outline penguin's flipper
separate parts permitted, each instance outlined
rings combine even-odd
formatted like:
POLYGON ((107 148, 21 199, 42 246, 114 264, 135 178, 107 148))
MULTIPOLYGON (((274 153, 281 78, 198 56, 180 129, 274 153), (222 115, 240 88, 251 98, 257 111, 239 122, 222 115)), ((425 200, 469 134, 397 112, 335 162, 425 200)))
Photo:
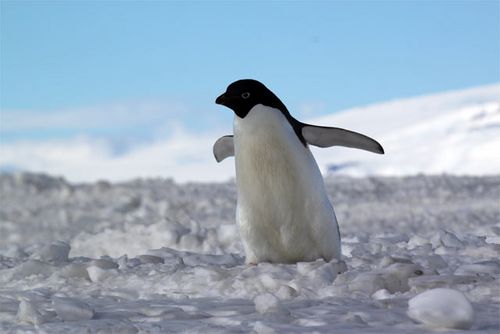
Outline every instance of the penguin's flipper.
POLYGON ((341 146, 355 148, 369 151, 375 153, 384 154, 384 149, 378 142, 371 138, 362 134, 340 128, 316 126, 303 123, 302 134, 307 143, 320 147, 341 146))
POLYGON ((215 143, 213 147, 213 153, 215 158, 217 162, 221 162, 222 161, 226 158, 232 156, 234 156, 234 146, 233 135, 225 135, 227 136, 220 137, 215 143))

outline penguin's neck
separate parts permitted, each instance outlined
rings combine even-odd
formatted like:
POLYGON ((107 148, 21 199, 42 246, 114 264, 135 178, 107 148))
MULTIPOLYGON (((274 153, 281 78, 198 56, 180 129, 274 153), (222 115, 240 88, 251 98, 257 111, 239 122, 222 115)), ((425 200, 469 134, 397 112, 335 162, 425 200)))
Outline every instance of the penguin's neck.
POLYGON ((293 129, 285 117, 279 109, 273 108, 259 104, 254 106, 243 119, 235 115, 234 124, 234 135, 245 141, 260 141, 259 137, 264 137, 268 139, 272 138, 277 139, 282 136, 290 137, 294 134, 293 129))
POLYGON ((316 178, 321 176, 313 157, 308 148, 303 145, 297 136, 293 128, 280 110, 262 105, 255 105, 243 119, 236 116, 234 122, 235 161, 236 165, 236 175, 239 189, 270 188, 281 189, 286 188, 294 184, 298 185, 310 178, 312 173, 316 178))

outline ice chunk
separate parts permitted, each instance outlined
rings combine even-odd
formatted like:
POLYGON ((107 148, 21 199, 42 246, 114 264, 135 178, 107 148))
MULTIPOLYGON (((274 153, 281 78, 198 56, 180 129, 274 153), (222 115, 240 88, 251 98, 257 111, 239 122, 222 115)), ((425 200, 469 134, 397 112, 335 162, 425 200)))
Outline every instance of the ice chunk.
POLYGON ((436 273, 435 271, 438 269, 442 269, 447 267, 448 265, 444 259, 440 255, 434 254, 433 255, 425 256, 418 259, 417 262, 425 268, 436 273))
POLYGON ((187 265, 192 266, 196 266, 201 264, 205 265, 206 264, 231 267, 243 264, 243 261, 241 257, 230 254, 222 255, 200 254, 190 254, 183 257, 183 262, 187 265))
POLYGON ((464 247, 464 248, 460 250, 460 254, 463 255, 470 257, 475 257, 487 260, 492 259, 496 259, 498 258, 498 254, 500 254, 500 244, 488 244, 484 246, 474 246, 464 247))
POLYGON ((409 300, 408 316, 414 320, 433 327, 440 327, 456 329, 469 329, 474 321, 474 312, 472 306, 465 296, 461 292, 451 289, 439 288, 426 291, 416 296, 409 300))
POLYGON ((283 312, 284 310, 278 298, 277 297, 270 293, 266 293, 259 295, 254 299, 254 300, 256 311, 262 314, 273 312, 283 312))
POLYGON ((292 287, 288 285, 283 285, 281 286, 280 286, 277 292, 277 297, 278 297, 283 300, 286 299, 290 299, 297 296, 298 294, 297 290, 292 287))
POLYGON ((422 275, 423 271, 421 267, 412 263, 404 263, 396 262, 380 270, 369 272, 364 272, 357 275, 348 283, 349 289, 352 291, 364 292, 370 295, 374 294, 377 290, 386 289, 391 293, 408 291, 410 287, 408 283, 409 279, 413 277, 422 275))
POLYGON ((68 261, 68 256, 71 248, 69 244, 61 241, 57 241, 50 244, 45 245, 38 249, 32 254, 31 258, 38 260, 55 264, 59 264, 68 261))
POLYGON ((452 252, 456 252, 456 250, 464 247, 465 245, 456 235, 449 231, 441 229, 438 234, 434 235, 431 240, 432 245, 436 250, 436 254, 447 254, 452 252))
POLYGON ((96 282, 104 280, 111 276, 118 274, 116 269, 119 265, 114 262, 107 260, 103 259, 99 259, 91 262, 91 264, 87 267, 87 271, 91 281, 96 282))
POLYGON ((330 263, 333 267, 335 272, 339 275, 344 273, 348 270, 347 265, 344 260, 338 260, 334 259, 330 261, 330 263))
POLYGON ((416 289, 426 289, 442 287, 448 287, 453 286, 459 284, 475 284, 479 282, 486 282, 494 279, 487 276, 469 276, 447 275, 425 275, 427 276, 413 277, 409 279, 409 286, 416 289))
POLYGON ((442 245, 443 245, 450 248, 461 248, 465 245, 464 244, 456 235, 446 230, 442 229, 440 232, 440 237, 442 245))
POLYGON ((55 274, 61 277, 68 278, 82 278, 88 280, 90 280, 87 269, 87 265, 83 263, 71 263, 58 270, 55 274))
POLYGON ((376 300, 381 300, 388 299, 392 298, 392 297, 391 293, 387 290, 386 289, 382 289, 377 291, 371 296, 371 297, 376 300))
POLYGON ((94 266, 88 266, 87 270, 89 277, 92 282, 97 282, 102 281, 108 278, 117 274, 117 271, 112 269, 104 269, 94 266))
POLYGON ((384 256, 380 261, 379 263, 379 267, 381 268, 385 268, 395 263, 403 263, 410 264, 412 263, 411 260, 404 258, 400 258, 388 256, 384 256))
POLYGON ((147 251, 147 255, 158 257, 162 258, 165 264, 169 266, 176 267, 178 267, 185 264, 179 252, 170 248, 164 247, 159 249, 155 249, 147 251))
POLYGON ((342 318, 349 322, 361 325, 366 325, 368 321, 364 320, 369 318, 369 315, 363 312, 349 312, 342 318))
MULTIPOLYGON (((2 251, 2 255, 5 256, 15 258, 17 259, 24 258, 28 257, 28 253, 20 246, 15 244, 14 245, 10 245, 5 249, 2 251)), ((2 224, 6 224, 6 222, 2 222, 2 224)))
POLYGON ((409 249, 413 249, 417 247, 425 245, 430 243, 430 241, 429 240, 418 235, 414 235, 409 239, 408 244, 407 243, 409 249))
POLYGON ((297 272, 303 275, 308 275, 312 272, 316 270, 320 267, 326 263, 322 260, 316 260, 318 261, 310 262, 299 262, 296 264, 297 270, 297 272))
POLYGON ((65 321, 69 321, 88 320, 92 319, 94 315, 94 310, 87 304, 79 300, 72 298, 62 297, 58 297, 53 299, 53 307, 56 312, 58 317, 65 321))
MULTIPOLYGON (((8 280, 15 279, 21 279, 29 276, 36 275, 50 276, 56 269, 56 267, 51 265, 47 263, 36 260, 29 260, 9 270, 6 270, 5 276, 3 278, 8 280)), ((4 275, 0 274, 0 278, 4 275)))
POLYGON ((485 261, 481 263, 469 264, 465 264, 456 269, 455 275, 474 275, 478 276, 489 275, 496 275, 500 274, 500 265, 498 262, 490 261, 485 261))
POLYGON ((314 270, 313 270, 306 276, 315 281, 318 287, 323 287, 331 285, 334 281, 337 276, 337 272, 341 270, 337 264, 338 263, 325 263, 314 270))
POLYGON ((487 236, 485 240, 487 243, 500 244, 500 236, 487 236))
POLYGON ((409 278, 423 275, 423 271, 421 267, 412 263, 394 263, 385 268, 382 271, 384 282, 384 288, 388 290, 390 293, 409 291, 409 286, 408 284, 409 278))
POLYGON ((104 259, 99 259, 92 261, 89 266, 95 266, 102 269, 115 269, 119 267, 118 264, 110 260, 104 259))
POLYGON ((197 235, 191 234, 184 234, 180 239, 179 244, 179 248, 185 250, 193 249, 197 249, 203 241, 202 238, 197 235))
POLYGON ((139 255, 138 258, 142 264, 146 264, 150 263, 155 264, 162 264, 165 262, 163 258, 157 256, 151 255, 139 255))
POLYGON ((237 225, 233 224, 223 224, 218 227, 217 231, 217 235, 219 243, 220 243, 227 246, 231 244, 235 240, 235 236, 239 236, 239 233, 237 225))
POLYGON ((274 276, 276 275, 272 275, 268 273, 263 273, 258 276, 258 279, 259 277, 260 281, 265 288, 271 290, 276 290, 280 284, 282 282, 274 276))
POLYGON ((39 311, 35 303, 28 301, 30 300, 22 299, 20 303, 18 308, 17 317, 19 321, 36 325, 38 325, 46 322, 51 318, 39 311))
POLYGON ((261 321, 257 321, 254 326, 254 332, 258 334, 273 334, 277 333, 273 328, 268 326, 262 322, 261 321))
POLYGON ((377 291, 385 288, 385 283, 382 274, 375 272, 364 272, 357 275, 348 283, 348 287, 350 291, 355 291, 364 292, 371 295, 377 291))

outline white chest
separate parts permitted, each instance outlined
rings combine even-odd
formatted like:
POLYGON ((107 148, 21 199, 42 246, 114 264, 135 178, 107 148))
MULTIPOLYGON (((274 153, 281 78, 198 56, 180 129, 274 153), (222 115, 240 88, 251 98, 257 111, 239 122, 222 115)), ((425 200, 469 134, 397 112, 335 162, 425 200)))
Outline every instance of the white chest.
POLYGON ((289 123, 279 110, 272 108, 256 105, 244 119, 235 118, 234 125, 235 155, 237 181, 240 196, 248 200, 265 197, 276 196, 280 197, 284 196, 289 197, 294 194, 293 189, 299 187, 305 187, 302 183, 310 181, 304 179, 311 176, 311 169, 317 169, 316 164, 309 150, 300 141, 289 123))
POLYGON ((247 262, 249 257, 256 260, 283 261, 293 261, 297 259, 313 259, 322 256, 321 247, 317 245, 320 226, 331 224, 335 218, 332 209, 325 193, 321 174, 311 153, 300 141, 285 117, 277 109, 256 105, 243 120, 235 116, 234 127, 235 161, 238 190, 238 199, 237 218, 247 254, 247 262))

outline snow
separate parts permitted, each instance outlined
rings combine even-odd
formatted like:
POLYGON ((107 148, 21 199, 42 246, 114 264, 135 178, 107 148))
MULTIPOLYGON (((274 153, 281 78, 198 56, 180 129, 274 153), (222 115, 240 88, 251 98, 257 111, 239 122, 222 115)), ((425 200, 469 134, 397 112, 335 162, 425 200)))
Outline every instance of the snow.
POLYGON ((94 312, 92 308, 87 304, 77 299, 64 297, 57 297, 52 299, 54 309, 57 315, 61 320, 66 321, 70 321, 89 320, 94 317, 94 312))
POLYGON ((335 126, 363 133, 379 141, 385 149, 385 155, 381 156, 362 151, 338 147, 334 152, 330 149, 313 149, 316 158, 325 173, 329 171, 354 176, 379 175, 393 176, 421 173, 429 174, 452 173, 458 175, 480 175, 497 174, 500 169, 500 155, 496 152, 500 146, 500 84, 398 100, 351 109, 310 120, 309 123, 327 126, 335 126))
POLYGON ((472 306, 463 293, 452 289, 439 288, 426 291, 416 296, 409 300, 409 304, 408 315, 415 320, 434 327, 440 327, 458 329, 469 329, 474 321, 474 312, 472 306))
POLYGON ((32 255, 31 258, 39 260, 45 262, 57 264, 67 261, 70 249, 70 245, 64 242, 56 241, 50 244, 44 245, 38 249, 35 250, 32 255))
POLYGON ((259 295, 258 295, 254 300, 256 312, 263 314, 273 312, 281 312, 285 311, 281 305, 280 301, 277 297, 270 293, 266 293, 259 295))
POLYGON ((321 260, 292 264, 271 264, 245 265, 241 243, 234 221, 236 188, 234 182, 180 184, 164 179, 143 179, 114 184, 107 182, 76 184, 49 175, 25 174, 0 175, 0 333, 92 333, 105 332, 128 333, 225 333, 229 332, 284 333, 356 333, 360 332, 423 333, 443 329, 469 328, 473 332, 498 333, 500 305, 499 283, 500 275, 500 176, 462 177, 445 175, 430 176, 350 178, 339 176, 326 178, 326 189, 335 206, 342 236, 343 262, 321 260))
POLYGON ((28 300, 21 300, 19 304, 17 315, 17 319, 21 322, 27 323, 29 324, 38 325, 48 321, 50 318, 50 316, 42 314, 33 303, 28 300))

